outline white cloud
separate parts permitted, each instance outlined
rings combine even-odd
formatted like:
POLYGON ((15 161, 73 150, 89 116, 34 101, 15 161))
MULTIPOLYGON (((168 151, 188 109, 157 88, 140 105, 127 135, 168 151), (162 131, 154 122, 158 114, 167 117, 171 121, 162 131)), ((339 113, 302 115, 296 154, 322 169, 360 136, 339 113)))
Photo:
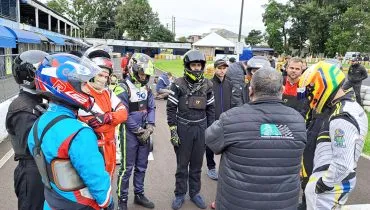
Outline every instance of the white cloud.
MULTIPOLYGON (((209 32, 211 28, 225 28, 238 34, 239 28, 241 6, 241 0, 180 0, 148 0, 154 12, 158 12, 161 22, 166 26, 167 22, 171 31, 171 17, 175 15, 176 21, 175 25, 176 37, 194 34, 200 34, 209 32)), ((262 15, 264 11, 262 5, 266 4, 269 0, 244 0, 244 7, 242 29, 242 34, 247 36, 250 30, 255 29, 265 31, 265 28, 262 21, 262 15)), ((288 0, 279 0, 279 2, 285 2, 288 0)))

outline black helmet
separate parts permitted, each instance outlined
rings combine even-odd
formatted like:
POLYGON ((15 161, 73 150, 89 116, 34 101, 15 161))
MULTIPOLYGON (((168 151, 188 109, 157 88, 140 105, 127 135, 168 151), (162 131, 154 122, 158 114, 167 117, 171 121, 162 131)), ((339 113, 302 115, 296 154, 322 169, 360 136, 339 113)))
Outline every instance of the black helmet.
POLYGON ((110 56, 111 51, 109 47, 105 45, 99 45, 91 47, 83 54, 83 55, 91 60, 100 67, 103 68, 107 69, 109 70, 109 74, 112 74, 113 72, 113 64, 111 58, 111 54, 110 56))
POLYGON ((184 72, 185 78, 187 78, 189 82, 196 83, 201 81, 204 77, 203 75, 205 67, 206 61, 205 55, 201 52, 197 50, 189 50, 184 56, 183 60, 185 69, 184 72), (190 65, 190 63, 201 63, 201 67, 200 71, 195 71, 191 70, 190 65))
POLYGON ((32 89, 35 89, 34 78, 37 64, 42 62, 49 54, 39 50, 30 50, 25 52, 24 52, 17 56, 14 60, 12 67, 12 74, 16 82, 24 87, 32 89))
POLYGON ((249 74, 253 74, 252 70, 257 70, 263 67, 271 67, 271 65, 269 61, 268 61, 266 57, 260 56, 253 56, 249 61, 248 59, 247 66, 247 70, 249 74))

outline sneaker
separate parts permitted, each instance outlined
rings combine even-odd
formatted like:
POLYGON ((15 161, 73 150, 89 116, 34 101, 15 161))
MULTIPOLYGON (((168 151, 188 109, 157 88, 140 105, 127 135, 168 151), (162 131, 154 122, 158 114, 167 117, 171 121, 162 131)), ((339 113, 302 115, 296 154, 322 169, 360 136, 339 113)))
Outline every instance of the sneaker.
POLYGON ((212 209, 216 209, 216 205, 215 201, 211 203, 210 208, 212 209))
POLYGON ((196 195, 192 197, 191 196, 191 200, 198 208, 202 209, 206 209, 207 207, 203 199, 200 194, 198 194, 196 195))
POLYGON ((177 210, 181 208, 185 200, 185 196, 176 196, 172 203, 172 209, 177 210))
POLYGON ((217 169, 209 169, 207 172, 208 177, 213 180, 218 180, 218 174, 216 170, 217 169))
POLYGON ((136 194, 134 199, 134 203, 142 206, 146 208, 148 208, 153 209, 155 206, 153 202, 152 202, 147 198, 146 198, 144 194, 136 194))
POLYGON ((121 199, 123 200, 119 200, 118 203, 118 208, 116 209, 121 210, 127 210, 128 209, 127 206, 127 199, 121 199))

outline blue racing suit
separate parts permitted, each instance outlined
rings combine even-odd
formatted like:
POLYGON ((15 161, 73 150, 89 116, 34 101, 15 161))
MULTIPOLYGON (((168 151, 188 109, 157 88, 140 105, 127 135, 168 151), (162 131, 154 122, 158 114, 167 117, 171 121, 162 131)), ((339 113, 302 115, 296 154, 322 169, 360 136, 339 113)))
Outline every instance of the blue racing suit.
MULTIPOLYGON (((111 182, 109 174, 106 172, 103 158, 98 149, 97 138, 93 130, 84 123, 77 120, 75 112, 63 106, 51 103, 48 109, 39 119, 37 123, 37 129, 38 139, 42 138, 41 148, 45 158, 46 164, 52 168, 52 174, 48 176, 49 180, 56 179, 57 176, 67 176, 66 180, 70 177, 65 174, 58 174, 58 171, 53 168, 53 163, 57 160, 69 160, 82 181, 84 186, 80 189, 68 190, 61 190, 54 182, 50 180, 51 189, 45 187, 45 197, 44 210, 55 209, 86 209, 97 210, 111 206, 113 201, 111 193, 111 182), (41 137, 46 126, 54 119, 62 115, 69 117, 59 121, 55 124, 41 137)), ((35 146, 34 133, 35 123, 28 136, 28 144, 31 155, 35 155, 33 151, 35 146)))
POLYGON ((144 194, 144 180, 148 162, 148 157, 150 148, 150 144, 141 144, 138 140, 135 132, 141 128, 145 128, 147 124, 155 125, 155 104, 152 92, 148 86, 141 87, 141 85, 132 83, 128 78, 123 85, 123 86, 126 91, 125 91, 117 95, 122 101, 129 111, 129 115, 126 124, 122 124, 120 131, 121 149, 122 158, 121 161, 121 167, 119 171, 118 184, 118 198, 121 200, 127 200, 128 195, 129 181, 133 167, 135 167, 133 180, 134 186, 134 194, 144 194))

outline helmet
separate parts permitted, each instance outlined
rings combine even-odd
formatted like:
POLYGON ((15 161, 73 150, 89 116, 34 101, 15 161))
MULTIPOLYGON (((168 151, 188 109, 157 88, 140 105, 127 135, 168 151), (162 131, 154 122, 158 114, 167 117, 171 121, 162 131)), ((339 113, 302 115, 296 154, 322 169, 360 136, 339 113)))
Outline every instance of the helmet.
POLYGON ((302 100, 307 99, 308 109, 313 110, 317 113, 322 113, 324 106, 329 104, 341 86, 345 79, 345 74, 334 64, 322 61, 313 65, 304 72, 300 79, 299 83, 299 87, 297 91, 298 99, 302 100))
POLYGON ((36 66, 43 61, 44 58, 50 54, 37 50, 30 50, 25 52, 24 52, 17 56, 14 60, 12 67, 12 74, 16 82, 24 87, 30 88, 31 89, 35 89, 34 77, 35 77, 36 66))
POLYGON ((109 74, 112 74, 113 70, 113 64, 111 60, 111 52, 110 48, 106 45, 95 45, 97 46, 90 47, 84 54, 84 56, 90 59, 101 68, 105 68, 109 70, 109 74))
POLYGON ((131 58, 128 65, 129 72, 132 80, 140 82, 142 85, 146 85, 149 81, 150 77, 154 74, 154 65, 152 59, 148 55, 141 53, 134 53, 131 58), (145 81, 141 81, 139 77, 139 72, 146 74, 146 78, 145 81))
POLYGON ((82 91, 81 85, 97 75, 102 69, 85 57, 81 58, 70 54, 61 53, 48 56, 44 60, 40 65, 35 75, 35 80, 36 88, 45 96, 53 100, 69 106, 73 108, 81 108, 88 112, 92 108, 94 101, 92 97, 82 91))
POLYGON ((248 59, 247 66, 247 70, 249 74, 253 74, 255 72, 252 70, 257 70, 263 67, 271 67, 271 65, 269 61, 265 57, 261 56, 253 56, 249 61, 248 59))
POLYGON ((197 83, 203 80, 204 76, 204 72, 206 61, 205 55, 201 52, 198 50, 190 50, 185 54, 183 59, 184 65, 184 75, 187 80, 192 83, 197 83), (202 68, 198 71, 195 71, 191 70, 190 65, 192 63, 201 63, 202 68))

